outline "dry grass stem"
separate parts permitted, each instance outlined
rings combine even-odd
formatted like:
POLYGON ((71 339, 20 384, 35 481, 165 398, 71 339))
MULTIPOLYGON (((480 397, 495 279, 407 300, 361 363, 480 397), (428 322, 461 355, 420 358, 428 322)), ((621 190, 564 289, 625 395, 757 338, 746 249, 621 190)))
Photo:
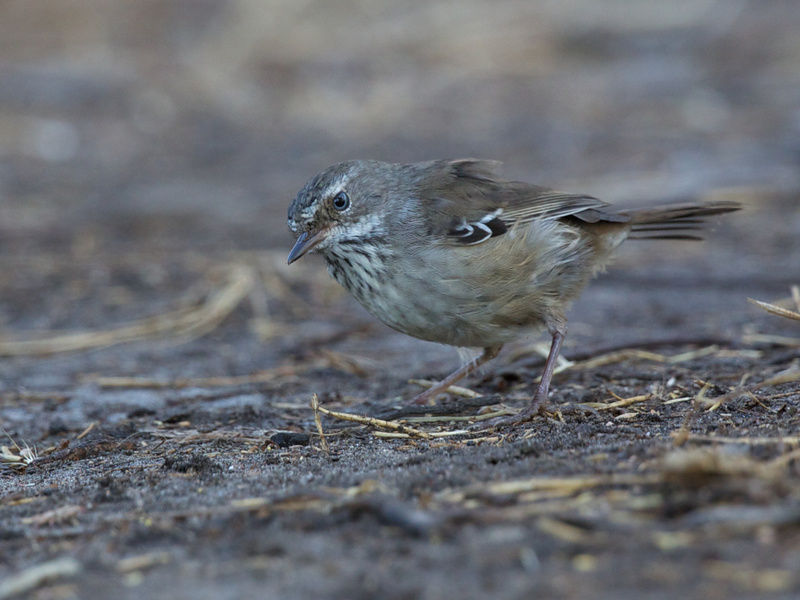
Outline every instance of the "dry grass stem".
POLYGON ((8 438, 11 443, 11 447, 7 446, 0 446, 0 465, 10 465, 14 467, 19 467, 23 468, 38 459, 39 455, 36 450, 35 445, 32 450, 25 441, 23 449, 3 428, 2 430, 3 434, 8 438))
POLYGON ((129 342, 148 339, 177 338, 184 342, 202 336, 213 330, 248 296, 254 285, 255 279, 253 268, 243 265, 236 265, 231 268, 226 285, 208 297, 201 306, 194 308, 183 308, 158 316, 146 318, 118 328, 102 331, 65 333, 42 338, 20 340, 7 337, 0 338, 0 356, 45 355, 94 349, 129 342))
POLYGON ((535 477, 526 479, 474 485, 456 490, 447 490, 437 494, 437 498, 442 501, 459 503, 474 497, 497 496, 517 496, 522 494, 546 492, 562 495, 570 495, 604 486, 622 486, 651 485, 661 481, 660 476, 655 474, 610 474, 567 477, 535 477))
POLYGON ((320 437, 321 447, 326 454, 330 454, 330 449, 324 433, 319 412, 320 407, 319 404, 318 395, 314 393, 311 400, 311 407, 314 413, 314 420, 316 428, 320 437))
POLYGON ((721 348, 717 345, 712 345, 698 349, 685 352, 669 357, 665 362, 672 364, 676 364, 693 360, 718 353, 721 348))
MULTIPOLYGON (((428 438, 441 438, 465 435, 469 435, 475 433, 486 433, 488 430, 477 432, 473 432, 469 430, 453 430, 451 431, 447 431, 433 432, 429 433, 425 432, 428 438)), ((406 433, 377 431, 372 433, 375 437, 384 438, 409 439, 415 437, 421 437, 417 435, 413 435, 406 433)))
POLYGON ((620 414, 614 417, 617 420, 632 420, 638 418, 640 415, 640 413, 634 412, 630 412, 626 413, 620 414))
POLYGON ((614 402, 609 403, 597 402, 581 403, 585 406, 599 410, 608 410, 625 407, 634 404, 647 401, 652 398, 652 394, 646 394, 623 399, 612 393, 610 394, 614 397, 618 399, 614 402))
POLYGON ((800 338, 796 338, 784 336, 761 334, 748 334, 743 336, 742 341, 748 344, 766 344, 782 346, 795 347, 800 346, 800 338))
MULTIPOLYGON (((756 300, 748 297, 748 302, 771 314, 794 320, 800 321, 800 313, 782 308, 773 304, 756 300)), ((794 295, 794 288, 793 293, 794 295)))
POLYGON ((475 416, 431 416, 405 417, 404 420, 409 423, 430 423, 463 422, 478 422, 488 420, 499 417, 516 414, 517 411, 505 408, 499 410, 489 412, 475 416))
POLYGON ((664 401, 663 404, 665 405, 669 405, 673 404, 680 403, 692 400, 692 397, 686 396, 684 397, 680 397, 664 401))
POLYGON ((493 419, 498 417, 515 415, 518 411, 507 408, 501 408, 501 409, 470 417, 466 418, 471 420, 476 423, 493 419))
POLYGON ((574 363, 573 368, 586 370, 636 359, 641 360, 647 360, 655 362, 673 364, 692 360, 719 352, 720 350, 719 345, 712 345, 695 350, 682 353, 672 356, 636 349, 627 349, 617 350, 583 361, 574 363))
POLYGON ((572 368, 586 370, 633 360, 646 360, 659 363, 676 364, 723 352, 719 345, 714 344, 704 347, 670 356, 649 351, 632 348, 615 350, 583 361, 578 361, 572 364, 572 368))
POLYGON ((316 410, 322 413, 337 419, 353 422, 383 429, 387 429, 413 437, 425 438, 426 439, 433 437, 429 433, 395 422, 369 417, 331 411, 319 405, 316 410))
POLYGON ((0 446, 0 464, 5 464, 17 467, 23 467, 31 463, 38 458, 36 451, 26 446, 25 448, 20 448, 15 444, 14 449, 7 446, 0 446))
POLYGON ((80 440, 87 436, 96 426, 98 422, 94 421, 89 425, 74 439, 79 440, 80 440))
POLYGON ((413 437, 406 433, 401 433, 380 431, 376 431, 372 433, 375 437, 389 439, 409 439, 413 437))
POLYGON ((793 391, 789 392, 779 393, 767 395, 762 395, 762 399, 766 401, 767 400, 772 400, 792 397, 800 395, 800 391, 793 391))
POLYGON ((664 362, 668 359, 664 355, 642 350, 632 349, 626 349, 624 350, 618 350, 606 353, 587 360, 574 363, 573 368, 590 370, 599 367, 622 362, 634 359, 647 360, 658 362, 664 362))
POLYGON ((115 566, 116 571, 120 573, 129 573, 135 571, 139 571, 156 566, 168 564, 172 560, 172 556, 169 552, 161 551, 153 551, 145 554, 134 556, 119 560, 115 566))
POLYGON ((757 385, 752 389, 756 390, 783 384, 800 381, 800 368, 796 367, 793 367, 780 372, 757 385))

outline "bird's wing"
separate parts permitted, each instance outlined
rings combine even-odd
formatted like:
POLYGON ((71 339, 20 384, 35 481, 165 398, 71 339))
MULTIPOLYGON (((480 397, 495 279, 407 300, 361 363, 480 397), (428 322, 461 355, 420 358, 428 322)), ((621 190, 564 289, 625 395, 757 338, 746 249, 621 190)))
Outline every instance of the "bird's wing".
POLYGON ((592 221, 598 218, 597 213, 602 213, 602 208, 607 207, 608 203, 587 195, 563 192, 520 182, 508 182, 505 187, 504 194, 504 216, 505 220, 527 222, 538 219, 557 219, 570 216, 583 217, 583 212, 590 212, 587 216, 592 221))
POLYGON ((566 193, 522 182, 506 181, 496 178, 494 173, 499 163, 472 159, 453 161, 434 161, 419 195, 430 209, 432 235, 444 234, 448 241, 460 244, 474 245, 504 233, 515 223, 524 223, 540 219, 557 219, 573 216, 589 224, 600 221, 625 222, 630 217, 602 211, 609 204, 587 195, 566 193))

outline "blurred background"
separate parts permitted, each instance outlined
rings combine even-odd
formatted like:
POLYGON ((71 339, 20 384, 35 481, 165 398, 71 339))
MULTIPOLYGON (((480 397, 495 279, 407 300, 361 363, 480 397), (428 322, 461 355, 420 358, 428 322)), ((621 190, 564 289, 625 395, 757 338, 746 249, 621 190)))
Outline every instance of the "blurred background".
MULTIPOLYGON (((590 193, 621 205, 712 194, 719 190, 759 190, 796 197, 800 182, 800 4, 794 0, 590 0, 405 1, 345 0, 142 0, 138 1, 12 0, 0 3, 0 252, 67 251, 86 244, 95 249, 129 244, 163 248, 251 249, 290 246, 284 215, 289 202, 308 177, 332 163, 355 157, 403 161, 470 156, 502 160, 506 176, 590 193)), ((800 230, 796 212, 787 226, 790 233, 800 230)))
MULTIPOLYGON (((749 305, 748 296, 796 310, 788 288, 800 278, 800 0, 3 0, 0 4, 0 422, 5 441, 48 451, 72 443, 55 465, 35 467, 23 478, 0 471, 0 582, 24 567, 45 558, 77 557, 83 583, 36 590, 36 598, 157 597, 226 598, 233 589, 254 590, 249 596, 338 598, 553 597, 704 597, 792 597, 798 581, 796 465, 792 460, 798 426, 796 382, 767 397, 755 386, 799 361, 797 324, 749 305), (420 391, 408 378, 439 378, 457 367, 456 352, 388 330, 328 278, 318 256, 285 266, 291 240, 285 210, 309 177, 331 164, 356 157, 402 162, 463 156, 501 160, 507 177, 593 195, 621 206, 685 200, 739 200, 747 209, 715 222, 706 244, 626 243, 615 262, 575 304, 563 355, 571 359, 609 357, 609 350, 647 348, 665 356, 603 361, 555 377, 553 399, 559 404, 628 398, 612 412, 545 421, 514 441, 410 443, 333 432, 334 462, 310 447, 278 450, 265 442, 274 431, 312 431, 311 393, 333 408, 375 415, 420 391), (720 453, 668 465, 669 433, 692 421, 720 453), (589 473, 581 487, 526 487, 523 494, 475 491, 473 483, 589 473), (701 414, 686 403, 707 381, 718 394, 736 384, 760 392, 701 414), (462 506, 433 493, 446 487, 464 491, 462 506), (741 435, 753 443, 743 453, 722 443, 741 435), (260 497, 282 499, 276 506, 228 502, 260 497), (368 500, 372 480, 385 506, 368 500)), ((542 368, 531 333, 466 384, 521 404, 542 368)))

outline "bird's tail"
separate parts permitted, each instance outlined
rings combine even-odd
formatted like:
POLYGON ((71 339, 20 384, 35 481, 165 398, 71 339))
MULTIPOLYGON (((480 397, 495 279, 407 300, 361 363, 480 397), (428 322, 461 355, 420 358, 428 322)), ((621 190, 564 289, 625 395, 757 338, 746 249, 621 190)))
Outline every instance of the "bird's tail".
POLYGON ((620 214, 630 217, 628 239, 678 239, 701 240, 703 230, 709 217, 739 210, 741 206, 738 202, 724 201, 699 204, 677 204, 621 211, 620 214))

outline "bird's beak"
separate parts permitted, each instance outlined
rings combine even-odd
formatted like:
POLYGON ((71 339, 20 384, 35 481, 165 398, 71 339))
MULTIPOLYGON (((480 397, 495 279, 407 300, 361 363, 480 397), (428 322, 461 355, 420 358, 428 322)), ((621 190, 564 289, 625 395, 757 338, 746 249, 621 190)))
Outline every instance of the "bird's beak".
POLYGON ((328 229, 323 229, 311 236, 306 231, 300 234, 288 256, 288 265, 299 259, 325 239, 328 232, 328 229))

